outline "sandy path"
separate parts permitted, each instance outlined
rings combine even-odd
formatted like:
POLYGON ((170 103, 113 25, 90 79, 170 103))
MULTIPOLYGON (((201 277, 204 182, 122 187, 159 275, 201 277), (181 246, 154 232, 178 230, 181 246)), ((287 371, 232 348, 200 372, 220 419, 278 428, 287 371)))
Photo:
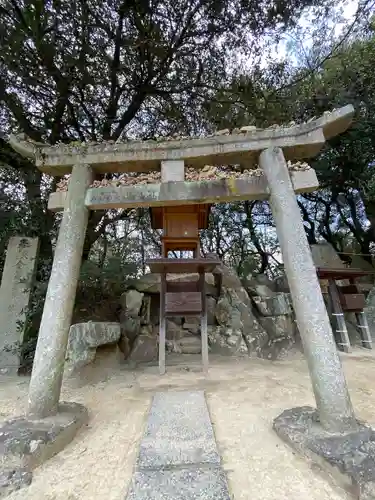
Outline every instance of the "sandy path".
MULTIPOLYGON (((157 390, 182 389, 205 389, 217 440, 234 500, 298 500, 302 499, 321 500, 345 500, 350 498, 344 491, 332 484, 284 445, 271 430, 272 419, 288 407, 314 403, 305 362, 301 359, 274 363, 260 360, 238 360, 216 359, 211 361, 210 372, 206 379, 197 369, 199 363, 190 361, 193 370, 185 371, 183 364, 171 367, 165 377, 159 378, 156 367, 148 367, 136 372, 116 369, 109 378, 107 370, 101 381, 79 388, 68 383, 64 385, 63 399, 84 403, 90 409, 90 423, 66 449, 34 472, 34 480, 29 488, 10 495, 8 500, 92 500, 97 499, 124 500, 133 470, 152 394, 157 390)), ((375 395, 372 387, 375 376, 375 357, 359 350, 357 355, 345 356, 344 364, 354 405, 359 417, 375 424, 375 395)), ((23 412, 27 394, 27 380, 2 378, 0 393, 0 419, 23 412)), ((95 379, 100 381, 100 367, 95 379)))

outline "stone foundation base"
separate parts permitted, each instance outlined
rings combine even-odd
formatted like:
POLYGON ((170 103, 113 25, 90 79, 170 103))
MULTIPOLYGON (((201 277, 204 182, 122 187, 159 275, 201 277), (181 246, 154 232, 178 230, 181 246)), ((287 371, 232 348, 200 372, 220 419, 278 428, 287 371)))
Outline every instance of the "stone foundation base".
POLYGON ((375 500, 375 431, 359 422, 357 430, 346 434, 329 434, 320 425, 317 411, 311 407, 293 408, 285 411, 274 420, 273 428, 280 437, 302 455, 310 460, 320 468, 328 471, 331 477, 342 487, 349 491, 359 500, 375 500))
POLYGON ((58 453, 73 440, 79 428, 88 422, 88 411, 84 406, 76 403, 61 403, 58 414, 42 419, 35 419, 24 417, 19 417, 5 422, 0 428, 0 498, 31 483, 32 477, 31 471, 58 453))

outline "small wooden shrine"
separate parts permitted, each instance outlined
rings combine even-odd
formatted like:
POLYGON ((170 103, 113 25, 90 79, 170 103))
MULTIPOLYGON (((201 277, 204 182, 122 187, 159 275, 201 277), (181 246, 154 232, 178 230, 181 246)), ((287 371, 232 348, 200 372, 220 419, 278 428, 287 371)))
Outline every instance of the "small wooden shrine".
POLYGON ((209 214, 211 205, 201 205, 196 204, 192 205, 187 205, 167 207, 155 207, 151 209, 151 225, 153 229, 163 229, 162 244, 162 257, 168 257, 169 252, 180 251, 185 251, 192 252, 195 258, 199 257, 200 253, 200 248, 199 231, 208 227, 209 214))
POLYGON ((197 204, 195 205, 184 205, 169 207, 157 207, 151 209, 152 229, 163 229, 162 244, 162 257, 146 261, 152 273, 157 273, 161 274, 160 299, 159 364, 160 374, 165 374, 166 317, 171 316, 200 316, 201 320, 202 363, 204 372, 208 370, 208 345, 205 273, 212 272, 221 260, 215 259, 201 258, 200 250, 199 230, 208 228, 210 205, 197 204), (198 273, 199 277, 198 281, 189 281, 169 282, 167 278, 168 273, 178 274, 191 273, 198 273), (188 252, 193 255, 188 258, 180 258, 170 257, 170 253, 175 251, 188 252))
POLYGON ((355 314, 357 322, 357 327, 360 331, 362 346, 368 349, 372 349, 372 339, 364 310, 366 304, 364 295, 360 290, 356 281, 357 278, 367 276, 373 273, 353 268, 331 268, 317 267, 317 275, 320 280, 328 281, 328 306, 332 315, 335 319, 336 325, 336 341, 339 349, 345 352, 350 352, 350 342, 344 315, 345 312, 350 312, 355 314), (336 282, 342 280, 349 280, 349 284, 340 285, 336 282))

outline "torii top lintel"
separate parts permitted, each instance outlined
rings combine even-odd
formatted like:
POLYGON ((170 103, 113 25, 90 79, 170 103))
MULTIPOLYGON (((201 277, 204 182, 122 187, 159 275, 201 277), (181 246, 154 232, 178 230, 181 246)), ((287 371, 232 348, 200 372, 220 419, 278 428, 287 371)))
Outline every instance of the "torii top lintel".
POLYGON ((207 164, 217 165, 234 164, 245 164, 248 168, 257 163, 259 154, 262 150, 275 146, 282 147, 286 160, 297 160, 310 158, 318 154, 326 140, 343 132, 350 126, 354 112, 352 104, 330 112, 327 112, 322 116, 307 123, 282 127, 246 131, 229 135, 216 135, 209 137, 187 138, 157 141, 131 141, 120 143, 107 142, 99 143, 61 144, 53 146, 36 144, 32 142, 21 141, 12 135, 9 141, 13 148, 25 156, 34 158, 37 166, 40 170, 51 175, 59 176, 69 173, 75 164, 89 164, 97 172, 138 172, 159 169, 161 160, 184 160, 186 166, 201 167, 207 164))

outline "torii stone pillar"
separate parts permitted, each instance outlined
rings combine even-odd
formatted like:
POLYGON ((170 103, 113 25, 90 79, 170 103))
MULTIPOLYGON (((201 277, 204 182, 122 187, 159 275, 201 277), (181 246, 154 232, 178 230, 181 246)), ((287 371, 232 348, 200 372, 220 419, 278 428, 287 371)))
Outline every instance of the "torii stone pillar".
POLYGON ((90 166, 84 164, 74 165, 69 183, 69 187, 59 234, 41 322, 29 389, 28 408, 29 415, 42 418, 57 412, 63 375, 66 350, 78 279, 80 270, 83 247, 88 219, 88 211, 85 205, 85 193, 94 178, 90 166))
POLYGON ((263 151, 260 155, 260 165, 266 175, 270 192, 270 204, 274 218, 297 321, 311 378, 321 425, 330 432, 343 432, 356 428, 355 418, 338 352, 335 344, 333 335, 310 250, 305 233, 301 216, 282 149, 275 147, 263 151))

